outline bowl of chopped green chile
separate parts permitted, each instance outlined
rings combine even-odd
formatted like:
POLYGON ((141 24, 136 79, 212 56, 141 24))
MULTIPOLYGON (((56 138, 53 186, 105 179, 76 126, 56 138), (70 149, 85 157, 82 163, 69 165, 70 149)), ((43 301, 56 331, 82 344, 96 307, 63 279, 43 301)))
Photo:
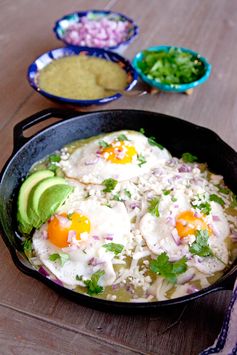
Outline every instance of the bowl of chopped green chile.
POLYGON ((208 63, 207 59, 201 56, 196 52, 190 49, 180 47, 168 46, 164 45, 162 46, 152 46, 136 54, 132 62, 133 66, 143 81, 152 86, 162 91, 175 92, 184 92, 204 83, 209 78, 211 71, 211 64, 208 63))

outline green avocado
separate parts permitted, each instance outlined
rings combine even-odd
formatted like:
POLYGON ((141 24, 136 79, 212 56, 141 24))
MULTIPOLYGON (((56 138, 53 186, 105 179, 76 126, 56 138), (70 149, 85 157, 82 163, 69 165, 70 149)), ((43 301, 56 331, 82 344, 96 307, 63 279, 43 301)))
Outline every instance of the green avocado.
POLYGON ((35 228, 39 228, 52 214, 54 214, 57 209, 65 200, 69 194, 73 189, 73 187, 69 185, 66 180, 60 177, 53 176, 45 179, 39 182, 31 191, 29 198, 28 208, 27 212, 29 217, 30 222, 35 228))
POLYGON ((41 180, 54 176, 54 172, 47 170, 43 170, 35 172, 28 177, 26 179, 21 186, 18 197, 18 204, 17 219, 19 223, 19 227, 22 232, 25 233, 29 234, 30 233, 32 229, 32 225, 28 214, 28 208, 29 196, 32 190, 41 180))

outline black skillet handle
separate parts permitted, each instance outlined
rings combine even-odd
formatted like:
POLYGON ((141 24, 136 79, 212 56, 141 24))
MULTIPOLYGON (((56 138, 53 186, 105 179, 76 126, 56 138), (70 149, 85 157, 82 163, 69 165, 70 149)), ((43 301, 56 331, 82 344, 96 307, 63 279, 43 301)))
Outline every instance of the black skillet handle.
POLYGON ((13 134, 14 136, 14 151, 18 150, 18 149, 30 139, 30 137, 25 137, 24 134, 24 130, 25 130, 41 122, 51 118, 57 118, 64 119, 64 120, 72 117, 82 115, 86 113, 84 112, 79 112, 71 110, 64 110, 52 108, 53 109, 47 109, 39 112, 27 118, 20 122, 15 125, 13 134))

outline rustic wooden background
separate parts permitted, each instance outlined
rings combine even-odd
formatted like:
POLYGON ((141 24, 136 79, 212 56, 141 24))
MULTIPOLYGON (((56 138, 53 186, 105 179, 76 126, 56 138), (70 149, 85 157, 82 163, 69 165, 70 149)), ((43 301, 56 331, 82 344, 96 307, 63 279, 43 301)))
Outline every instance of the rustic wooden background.
MULTIPOLYGON (((60 47, 60 42, 55 39, 52 29, 55 20, 65 14, 77 10, 94 9, 106 9, 121 12, 133 18, 140 27, 140 35, 131 45, 124 55, 130 59, 140 50, 152 45, 163 44, 179 45, 196 50, 209 59, 213 66, 211 77, 204 85, 196 89, 192 95, 162 93, 158 95, 135 98, 123 98, 100 109, 127 108, 142 109, 170 114, 212 129, 237 151, 237 94, 236 68, 237 48, 236 44, 237 32, 237 0, 168 0, 129 0, 125 1, 113 0, 88 1, 58 0, 20 0, 16 1, 0 0, 0 42, 1 46, 0 85, 0 168, 12 151, 12 128, 17 122, 34 113, 48 107, 63 107, 51 102, 34 92, 27 83, 26 76, 27 67, 35 57, 52 48, 60 47)), ((16 269, 2 240, 0 240, 0 354, 42 354, 158 354, 162 355, 177 354, 197 354, 206 347, 212 344, 220 329, 227 306, 231 296, 231 291, 225 291, 207 296, 188 305, 148 315, 128 315, 99 312, 73 303, 58 295, 39 282, 24 275, 16 269)))

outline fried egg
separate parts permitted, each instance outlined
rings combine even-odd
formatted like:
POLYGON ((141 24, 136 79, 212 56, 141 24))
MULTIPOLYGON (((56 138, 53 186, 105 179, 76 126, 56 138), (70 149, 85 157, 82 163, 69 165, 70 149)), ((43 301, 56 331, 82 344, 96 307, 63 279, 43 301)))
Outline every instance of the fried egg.
POLYGON ((199 271, 210 274, 221 270, 225 268, 228 262, 228 251, 224 241, 230 233, 228 222, 220 205, 215 202, 211 202, 211 211, 209 215, 198 212, 191 205, 189 197, 180 191, 175 195, 175 199, 170 196, 161 197, 159 205, 159 216, 153 214, 148 211, 140 220, 140 230, 149 248, 156 256, 165 251, 171 260, 177 260, 185 256, 191 260, 189 264, 196 267, 199 271), (209 236, 208 241, 209 245, 215 256, 216 257, 194 257, 190 252, 189 248, 192 243, 196 241, 196 236, 198 231, 207 231, 209 236))
POLYGON ((116 276, 113 266, 115 253, 106 249, 105 245, 111 243, 121 244, 124 251, 130 239, 130 222, 125 208, 122 203, 116 202, 111 208, 100 204, 99 202, 92 199, 83 200, 77 199, 74 192, 57 213, 38 230, 33 234, 33 246, 36 254, 43 264, 62 282, 68 287, 73 288, 79 285, 84 286, 83 280, 87 280, 91 278, 92 274, 99 270, 103 270, 104 274, 99 281, 101 286, 111 285, 114 281, 116 276), (64 257, 66 261, 63 264, 59 258, 51 256, 56 254, 64 257))
POLYGON ((67 177, 74 178, 83 183, 87 183, 101 184, 106 178, 112 178, 118 181, 128 180, 134 177, 139 176, 162 164, 171 158, 170 153, 164 148, 160 148, 155 145, 150 145, 148 138, 139 132, 131 131, 119 131, 101 136, 89 141, 88 143, 76 149, 68 159, 61 162, 61 166, 67 177))

